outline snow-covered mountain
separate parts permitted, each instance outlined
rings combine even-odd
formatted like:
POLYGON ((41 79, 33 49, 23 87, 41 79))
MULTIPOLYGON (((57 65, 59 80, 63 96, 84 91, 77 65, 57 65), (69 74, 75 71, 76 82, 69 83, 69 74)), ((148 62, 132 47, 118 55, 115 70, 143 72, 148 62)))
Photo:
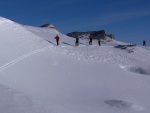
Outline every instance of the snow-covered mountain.
POLYGON ((44 28, 22 25, 0 16, 0 53, 1 51, 0 60, 1 58, 0 67, 0 113, 149 113, 150 111, 149 104, 150 106, 150 56, 150 47, 134 46, 128 47, 124 49, 116 48, 117 45, 122 44, 126 45, 125 43, 114 40, 102 40, 102 44, 100 47, 95 39, 92 46, 88 46, 88 40, 80 40, 80 45, 77 47, 74 46, 74 39, 63 34, 52 28, 44 28), (56 35, 60 35, 60 46, 55 46, 56 43, 54 38, 56 35))

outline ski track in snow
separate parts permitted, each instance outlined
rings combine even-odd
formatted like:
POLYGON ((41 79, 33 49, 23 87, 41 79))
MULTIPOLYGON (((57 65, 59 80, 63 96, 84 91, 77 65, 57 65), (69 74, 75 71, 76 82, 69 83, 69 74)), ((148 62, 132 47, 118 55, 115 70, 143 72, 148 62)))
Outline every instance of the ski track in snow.
MULTIPOLYGON (((131 66, 132 63, 132 66, 140 64, 139 68, 144 66, 150 67, 150 65, 146 62, 149 58, 149 53, 144 53, 141 51, 139 50, 142 48, 136 47, 134 50, 134 54, 130 53, 127 52, 127 50, 123 50, 116 48, 115 48, 112 46, 100 46, 100 47, 95 45, 93 46, 81 46, 76 47, 68 46, 57 46, 49 45, 51 46, 44 47, 40 49, 38 49, 23 55, 12 61, 11 61, 4 65, 0 67, 0 71, 2 71, 9 67, 26 58, 37 53, 47 50, 48 49, 52 50, 50 51, 54 54, 62 55, 66 55, 66 56, 80 60, 87 61, 87 60, 89 61, 100 62, 109 63, 121 66, 131 66), (138 57, 141 56, 144 55, 148 58, 144 59, 142 57, 138 57), (99 51, 96 51, 98 50, 94 48, 99 48, 99 51), (49 48, 54 48, 52 49, 49 48), (118 52, 119 51, 121 52, 118 52)), ((144 49, 143 47, 142 49, 144 49)), ((147 51, 149 51, 148 49, 147 51)))
POLYGON ((24 59, 30 56, 35 54, 46 50, 50 48, 52 46, 49 46, 39 49, 33 51, 23 55, 12 61, 11 61, 4 65, 0 67, 0 71, 2 71, 11 66, 24 59))
MULTIPOLYGON (((0 71, 2 71, 13 65, 26 58, 40 52, 44 51, 48 49, 50 49, 50 47, 56 47, 54 46, 46 46, 48 47, 44 47, 33 51, 23 55, 19 57, 14 60, 11 61, 0 67, 0 71)), ((64 48, 68 47, 67 48, 70 46, 58 46, 56 48, 60 48, 60 47, 64 48)), ((58 52, 55 52, 56 49, 53 51, 54 54, 58 52)), ((62 53, 61 51, 60 53, 62 53)))

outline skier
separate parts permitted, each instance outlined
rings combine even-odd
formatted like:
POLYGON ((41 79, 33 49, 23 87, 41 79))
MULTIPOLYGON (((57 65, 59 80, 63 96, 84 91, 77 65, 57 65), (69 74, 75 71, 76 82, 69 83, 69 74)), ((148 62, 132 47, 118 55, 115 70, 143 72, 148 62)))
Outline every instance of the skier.
POLYGON ((100 38, 98 38, 98 42, 99 46, 101 46, 101 42, 100 38))
POLYGON ((60 39, 58 35, 56 35, 55 40, 56 38, 57 47, 59 44, 59 39, 60 39))
POLYGON ((79 39, 77 35, 76 37, 75 46, 79 46, 79 39))
POLYGON ((89 39, 89 45, 92 45, 92 38, 93 38, 90 34, 89 39))
POLYGON ((146 42, 147 41, 143 40, 143 46, 146 46, 146 42))

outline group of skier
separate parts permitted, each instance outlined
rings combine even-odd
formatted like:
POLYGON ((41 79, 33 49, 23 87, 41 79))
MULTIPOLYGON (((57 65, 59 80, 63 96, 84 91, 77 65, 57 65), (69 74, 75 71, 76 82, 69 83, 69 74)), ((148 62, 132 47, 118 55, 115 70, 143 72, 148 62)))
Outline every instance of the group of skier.
MULTIPOLYGON (((79 46, 79 37, 78 36, 74 37, 76 38, 75 42, 75 46, 79 46)), ((57 34, 56 37, 55 36, 57 47, 59 44, 59 42, 60 38, 57 34)), ((89 37, 89 45, 92 45, 92 42, 93 38, 91 34, 89 37)), ((101 46, 101 41, 99 37, 98 40, 98 45, 101 46)))
MULTIPOLYGON (((76 35, 75 46, 79 46, 79 37, 77 36, 76 35)), ((91 34, 89 37, 89 45, 92 45, 93 37, 91 34)), ((56 39, 57 47, 59 44, 59 40, 60 38, 57 34, 55 38, 56 39)), ((101 46, 101 40, 102 39, 98 38, 98 45, 101 46)), ((146 46, 146 42, 147 41, 143 40, 143 46, 146 46)))
MULTIPOLYGON (((78 36, 74 37, 76 38, 75 42, 75 46, 79 46, 79 37, 78 36)), ((93 36, 91 34, 89 37, 89 45, 92 45, 93 36)), ((60 38, 57 34, 55 38, 56 40, 57 45, 58 47, 59 43, 60 38)), ((101 46, 101 40, 102 39, 98 38, 98 45, 101 46)), ((143 46, 146 46, 146 42, 147 41, 143 40, 143 46)))
MULTIPOLYGON (((91 34, 89 37, 89 45, 92 45, 93 36, 91 34)), ((101 41, 99 37, 98 40, 98 45, 101 46, 101 41)))

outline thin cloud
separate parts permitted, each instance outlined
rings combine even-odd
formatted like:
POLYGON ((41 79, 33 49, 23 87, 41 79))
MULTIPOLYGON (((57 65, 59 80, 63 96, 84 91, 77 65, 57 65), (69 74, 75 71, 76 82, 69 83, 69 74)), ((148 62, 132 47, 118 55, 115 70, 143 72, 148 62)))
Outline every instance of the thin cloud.
POLYGON ((115 23, 119 21, 129 20, 131 19, 135 19, 141 17, 147 16, 150 15, 150 11, 148 10, 143 10, 141 11, 127 12, 114 13, 112 14, 102 15, 98 17, 91 18, 90 22, 80 24, 80 28, 83 27, 81 28, 91 27, 105 25, 115 23))
POLYGON ((127 12, 123 12, 110 14, 104 15, 98 16, 100 17, 94 17, 93 19, 93 17, 87 22, 77 23, 72 26, 71 25, 65 28, 67 32, 68 31, 80 30, 84 29, 93 28, 98 26, 102 26, 115 23, 121 21, 127 20, 134 19, 141 17, 147 16, 150 15, 150 11, 145 9, 146 10, 127 12))
POLYGON ((122 13, 121 11, 121 13, 117 13, 106 15, 103 16, 99 18, 98 16, 97 20, 99 20, 103 23, 100 24, 105 24, 112 23, 120 21, 132 19, 141 17, 150 15, 150 11, 148 10, 144 10, 142 11, 130 12, 126 12, 122 13))

